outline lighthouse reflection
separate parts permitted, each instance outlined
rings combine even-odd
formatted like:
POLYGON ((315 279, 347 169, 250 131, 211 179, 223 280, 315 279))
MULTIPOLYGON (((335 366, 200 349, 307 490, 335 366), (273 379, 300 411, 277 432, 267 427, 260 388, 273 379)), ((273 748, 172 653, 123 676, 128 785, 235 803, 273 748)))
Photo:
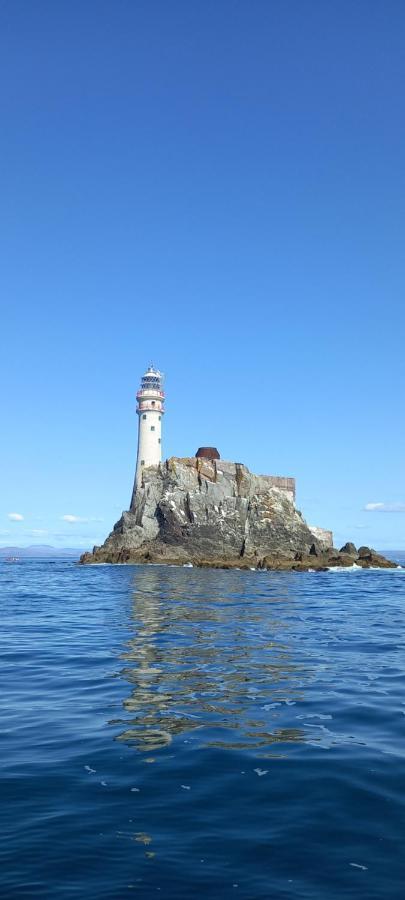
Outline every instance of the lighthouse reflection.
POLYGON ((131 620, 132 635, 121 658, 124 663, 119 675, 131 686, 131 693, 124 701, 123 731, 116 738, 142 751, 153 751, 170 746, 175 738, 205 746, 219 746, 231 749, 293 743, 304 740, 304 732, 296 726, 296 704, 302 697, 302 682, 308 675, 301 661, 292 655, 289 639, 294 613, 285 580, 269 579, 259 573, 156 567, 138 567, 134 574, 131 620))

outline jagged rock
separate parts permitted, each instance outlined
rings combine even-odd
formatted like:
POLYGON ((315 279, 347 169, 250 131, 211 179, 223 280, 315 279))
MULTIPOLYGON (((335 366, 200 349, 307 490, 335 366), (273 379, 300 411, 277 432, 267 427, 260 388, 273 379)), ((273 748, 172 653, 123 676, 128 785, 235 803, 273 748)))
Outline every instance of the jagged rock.
POLYGON ((124 550, 132 561, 144 561, 147 552, 151 561, 201 562, 220 560, 224 562, 250 560, 256 567, 260 559, 271 554, 281 558, 293 558, 298 551, 308 554, 312 545, 318 553, 319 545, 299 511, 295 508, 292 492, 274 486, 271 477, 255 475, 242 464, 198 458, 173 458, 158 466, 144 470, 142 483, 133 497, 130 510, 124 512, 102 547, 82 557, 82 562, 122 561, 124 550))
POLYGON ((353 544, 346 544, 340 552, 316 537, 315 532, 331 535, 322 529, 310 529, 295 505, 290 480, 252 474, 243 464, 203 458, 171 458, 164 463, 144 470, 142 483, 134 493, 129 511, 124 512, 103 545, 82 556, 81 563, 163 563, 180 565, 191 562, 195 565, 228 568, 309 571, 323 571, 331 566, 352 566, 354 561, 362 567, 376 566, 391 567, 396 566, 368 548, 360 548, 358 558, 353 544), (285 483, 285 487, 275 486, 275 482, 285 483))
POLYGON ((358 551, 357 555, 360 559, 364 558, 365 559, 371 556, 372 552, 376 551, 372 551, 369 547, 365 546, 361 546, 358 551))
POLYGON ((364 568, 370 567, 381 568, 395 568, 396 564, 379 554, 374 550, 365 547, 359 549, 359 557, 356 562, 356 563, 364 568), (364 551, 360 557, 360 550, 364 551))
POLYGON ((353 542, 348 542, 344 544, 344 545, 340 550, 339 552, 342 553, 347 554, 356 558, 358 557, 358 552, 356 547, 353 542))

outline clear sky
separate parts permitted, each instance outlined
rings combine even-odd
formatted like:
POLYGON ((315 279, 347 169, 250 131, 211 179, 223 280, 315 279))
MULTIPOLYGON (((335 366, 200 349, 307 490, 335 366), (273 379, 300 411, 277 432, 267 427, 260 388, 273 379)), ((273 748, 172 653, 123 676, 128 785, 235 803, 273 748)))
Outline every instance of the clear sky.
POLYGON ((82 547, 101 542, 130 500, 136 453, 135 395, 142 372, 151 361, 166 373, 167 408, 163 433, 163 455, 192 455, 200 444, 216 444, 224 458, 245 462, 253 471, 297 476, 299 504, 310 523, 333 528, 338 544, 346 539, 383 548, 405 548, 404 427, 405 138, 405 6, 402 0, 88 0, 1 0, 0 9, 1 384, 2 406, 0 541, 3 545, 38 543, 82 547))

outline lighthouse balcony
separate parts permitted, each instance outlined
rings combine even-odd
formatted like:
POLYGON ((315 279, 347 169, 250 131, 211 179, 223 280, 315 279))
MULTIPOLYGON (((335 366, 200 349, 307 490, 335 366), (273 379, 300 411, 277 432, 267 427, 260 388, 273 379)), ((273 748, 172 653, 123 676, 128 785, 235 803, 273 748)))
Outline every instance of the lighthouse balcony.
POLYGON ((139 400, 151 398, 155 399, 156 398, 163 400, 165 395, 163 391, 155 389, 149 388, 143 388, 138 391, 136 395, 137 400, 139 400))

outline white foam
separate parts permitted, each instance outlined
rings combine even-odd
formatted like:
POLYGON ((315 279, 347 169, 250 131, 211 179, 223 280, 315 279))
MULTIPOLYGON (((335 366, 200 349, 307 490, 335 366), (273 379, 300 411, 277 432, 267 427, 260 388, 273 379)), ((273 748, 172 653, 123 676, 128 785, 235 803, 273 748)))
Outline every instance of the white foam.
POLYGON ((358 565, 355 563, 351 566, 332 566, 328 567, 328 571, 335 572, 351 572, 355 571, 372 572, 383 572, 387 574, 392 574, 400 571, 405 573, 405 567, 397 566, 393 568, 379 567, 374 566, 370 567, 363 567, 358 565))

